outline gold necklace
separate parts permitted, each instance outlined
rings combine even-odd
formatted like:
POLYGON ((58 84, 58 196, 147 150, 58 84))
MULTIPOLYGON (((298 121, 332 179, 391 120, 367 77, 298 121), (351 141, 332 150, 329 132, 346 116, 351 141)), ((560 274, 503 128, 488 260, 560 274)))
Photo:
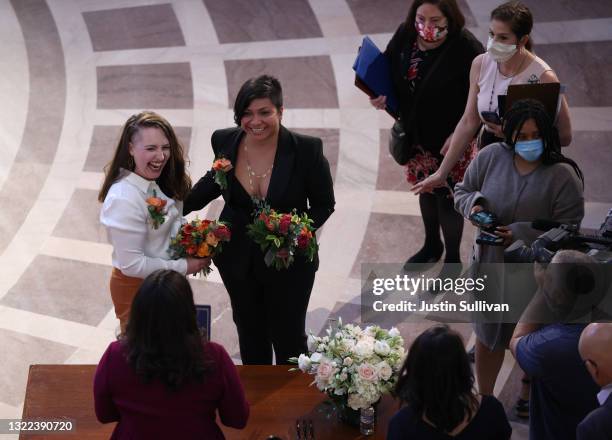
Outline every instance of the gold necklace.
POLYGON ((264 173, 260 174, 255 173, 250 165, 248 157, 248 148, 245 142, 244 147, 245 155, 247 170, 249 181, 249 185, 253 193, 256 193, 255 188, 253 182, 253 178, 261 179, 265 179, 271 172, 273 168, 273 162, 264 173))

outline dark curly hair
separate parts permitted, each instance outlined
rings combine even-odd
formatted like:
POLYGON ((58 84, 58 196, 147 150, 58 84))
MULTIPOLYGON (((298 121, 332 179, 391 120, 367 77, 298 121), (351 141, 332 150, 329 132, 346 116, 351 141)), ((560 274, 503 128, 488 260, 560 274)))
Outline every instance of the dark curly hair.
POLYGON ((119 336, 119 340, 125 345, 127 361, 144 383, 149 383, 156 379, 162 382, 171 390, 177 390, 184 384, 193 380, 202 382, 207 374, 211 373, 214 367, 213 361, 207 356, 204 344, 196 323, 196 312, 191 287, 185 276, 171 270, 157 270, 145 278, 133 301, 125 334, 119 336))
POLYGON ((394 393, 403 403, 407 403, 417 415, 426 417, 434 426, 446 433, 451 432, 466 418, 471 419, 477 410, 478 404, 474 391, 474 378, 461 336, 446 325, 440 325, 430 328, 417 337, 411 346, 407 357, 399 373, 399 377, 394 393))
POLYGON ((562 154, 558 132, 547 112, 544 106, 540 101, 531 99, 524 99, 515 102, 509 110, 505 114, 502 126, 506 144, 513 149, 516 143, 519 133, 526 120, 533 119, 542 138, 544 150, 542 157, 542 163, 548 165, 560 162, 570 164, 584 185, 584 179, 583 174, 576 162, 562 154))

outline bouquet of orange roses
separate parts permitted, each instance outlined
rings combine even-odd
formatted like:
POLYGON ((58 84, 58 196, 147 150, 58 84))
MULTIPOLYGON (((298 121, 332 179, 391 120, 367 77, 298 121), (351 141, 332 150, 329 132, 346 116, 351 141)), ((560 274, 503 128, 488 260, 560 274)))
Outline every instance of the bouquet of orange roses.
POLYGON ((313 221, 306 214, 298 215, 294 209, 291 213, 278 213, 267 205, 262 205, 256 213, 253 223, 247 226, 247 234, 259 245, 264 253, 264 261, 268 267, 273 266, 278 270, 289 267, 293 262, 296 254, 302 255, 312 262, 318 249, 316 238, 312 225, 313 221))
MULTIPOLYGON (((212 257, 218 254, 222 251, 222 243, 230 241, 231 236, 231 232, 227 224, 219 221, 204 220, 196 219, 182 225, 176 236, 171 239, 168 251, 172 259, 191 257, 200 258, 212 257)), ((208 267, 202 271, 204 275, 207 275, 213 270, 208 267)))

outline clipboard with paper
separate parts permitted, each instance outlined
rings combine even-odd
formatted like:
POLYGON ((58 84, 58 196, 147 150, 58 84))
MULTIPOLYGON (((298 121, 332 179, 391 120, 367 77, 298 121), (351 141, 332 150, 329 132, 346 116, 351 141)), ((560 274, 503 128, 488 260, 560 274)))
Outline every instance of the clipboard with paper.
POLYGON ((560 109, 562 93, 564 92, 564 87, 559 83, 539 83, 535 84, 530 84, 510 85, 505 96, 500 95, 498 98, 500 101, 500 115, 502 118, 515 102, 524 99, 532 99, 541 102, 545 109, 551 121, 556 121, 560 109))
POLYGON ((355 84, 359 89, 363 91, 371 98, 375 98, 382 95, 386 96, 386 111, 396 120, 399 116, 399 107, 398 100, 393 89, 390 66, 389 61, 368 36, 365 36, 359 49, 357 57, 353 65, 353 69, 356 73, 355 80, 355 84))

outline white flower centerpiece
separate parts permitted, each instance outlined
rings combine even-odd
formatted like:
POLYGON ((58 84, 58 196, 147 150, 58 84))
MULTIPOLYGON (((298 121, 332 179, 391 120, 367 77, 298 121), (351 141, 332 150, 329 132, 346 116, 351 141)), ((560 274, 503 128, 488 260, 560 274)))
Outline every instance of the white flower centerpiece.
POLYGON ((351 324, 343 325, 340 319, 336 327, 327 329, 327 336, 319 337, 310 334, 308 338, 308 354, 302 354, 297 358, 291 358, 290 362, 296 363, 301 371, 314 375, 314 380, 311 385, 316 384, 317 388, 327 394, 335 404, 342 419, 350 423, 356 423, 349 418, 358 416, 358 410, 371 406, 378 402, 382 395, 393 390, 405 356, 404 341, 396 327, 386 330, 376 326, 369 326, 362 330, 359 326, 351 324), (348 415, 351 408, 354 414, 348 415))

